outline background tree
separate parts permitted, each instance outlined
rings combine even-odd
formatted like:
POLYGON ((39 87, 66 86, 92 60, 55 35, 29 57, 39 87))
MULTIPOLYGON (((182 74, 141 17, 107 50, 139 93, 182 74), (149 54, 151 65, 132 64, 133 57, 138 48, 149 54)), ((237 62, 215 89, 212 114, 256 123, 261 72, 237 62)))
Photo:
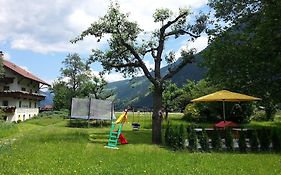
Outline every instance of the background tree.
POLYGON ((278 92, 281 87, 281 37, 280 33, 281 29, 281 1, 275 0, 268 1, 258 0, 251 0, 247 1, 241 0, 236 1, 212 0, 208 4, 215 10, 215 26, 214 30, 210 30, 210 37, 213 41, 204 54, 205 60, 205 64, 208 69, 208 76, 215 84, 219 84, 224 88, 241 92, 257 96, 263 98, 262 102, 265 107, 267 119, 273 119, 276 104, 281 102, 281 94, 278 92))
POLYGON ((54 107, 56 110, 65 109, 71 109, 71 99, 75 97, 92 97, 96 99, 106 99, 114 94, 110 91, 106 91, 105 88, 107 83, 102 76, 95 76, 87 66, 86 62, 82 60, 78 54, 69 54, 66 58, 62 63, 63 63, 65 67, 61 68, 61 75, 57 81, 52 85, 51 91, 55 94, 54 99, 54 107))
POLYGON ((165 86, 165 88, 163 92, 163 105, 165 112, 165 120, 169 119, 168 118, 168 112, 171 111, 179 111, 179 100, 176 99, 181 95, 182 95, 183 91, 179 88, 177 86, 175 83, 170 83, 172 82, 168 81, 165 86))
POLYGON ((175 60, 175 56, 174 52, 170 52, 169 56, 165 57, 163 55, 165 43, 173 37, 177 38, 184 35, 188 36, 190 41, 200 36, 201 33, 205 30, 207 17, 206 15, 201 15, 197 16, 192 25, 187 19, 191 12, 187 9, 180 8, 178 13, 175 15, 168 9, 157 9, 153 16, 155 23, 160 23, 161 27, 153 32, 149 33, 148 40, 144 39, 147 37, 138 37, 142 34, 145 35, 139 27, 137 23, 129 21, 129 15, 121 13, 118 3, 111 3, 106 14, 91 25, 87 30, 83 31, 81 35, 72 41, 74 43, 85 38, 87 35, 93 35, 99 42, 105 35, 111 37, 108 39, 109 49, 103 50, 95 49, 88 63, 95 62, 101 62, 104 70, 109 72, 113 70, 120 72, 127 76, 135 75, 140 69, 153 85, 153 105, 152 128, 152 143, 161 144, 162 106, 162 95, 164 88, 163 86, 165 81, 169 79, 188 63, 192 62, 194 58, 193 54, 195 50, 186 51, 182 51, 179 64, 172 64, 175 60), (154 62, 154 69, 152 73, 145 64, 143 59, 149 53, 154 62), (169 64, 170 64, 168 73, 164 75, 160 74, 161 63, 164 59, 169 64))
POLYGON ((86 70, 86 64, 85 64, 77 53, 73 53, 75 54, 69 54, 63 62, 64 66, 65 67, 61 68, 61 77, 59 77, 59 80, 65 81, 67 86, 71 89, 74 96, 78 93, 78 89, 80 89, 82 84, 84 84, 90 77, 91 76, 89 71, 86 70))

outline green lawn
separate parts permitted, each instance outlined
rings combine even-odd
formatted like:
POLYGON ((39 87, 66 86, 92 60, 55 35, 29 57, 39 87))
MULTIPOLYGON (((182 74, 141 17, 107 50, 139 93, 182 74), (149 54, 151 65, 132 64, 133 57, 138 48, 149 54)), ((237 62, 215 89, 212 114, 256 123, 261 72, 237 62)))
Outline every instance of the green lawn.
MULTIPOLYGON (((151 129, 144 129, 150 127, 150 116, 141 114, 135 115, 134 121, 141 123, 142 129, 138 131, 132 131, 130 124, 127 124, 124 129, 124 134, 130 144, 126 145, 120 145, 118 150, 114 150, 103 148, 107 141, 109 127, 83 128, 73 128, 67 127, 68 120, 57 118, 44 118, 31 120, 15 125, 9 127, 11 128, 0 127, 0 133, 7 133, 4 135, 0 135, 0 174, 103 174, 197 174, 256 174, 281 174, 281 155, 270 153, 245 154, 233 153, 191 153, 187 151, 178 152, 174 152, 162 146, 151 145, 151 129), (136 117, 140 117, 139 121, 136 117)), ((132 115, 130 115, 130 122, 132 122, 132 115)), ((180 122, 178 119, 173 122, 180 122)), ((174 116, 173 119, 179 118, 174 116)))

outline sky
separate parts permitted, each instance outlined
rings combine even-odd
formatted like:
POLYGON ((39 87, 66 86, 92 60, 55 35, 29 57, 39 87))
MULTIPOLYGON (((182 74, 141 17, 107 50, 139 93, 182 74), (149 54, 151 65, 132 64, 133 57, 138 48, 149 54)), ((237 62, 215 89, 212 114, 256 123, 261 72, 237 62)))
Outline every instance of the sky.
MULTIPOLYGON (((4 52, 4 58, 27 70, 50 84, 60 76, 60 69, 63 67, 62 62, 68 54, 77 53, 84 59, 87 59, 92 49, 101 49, 106 48, 106 40, 97 43, 95 37, 88 37, 74 45, 69 42, 76 37, 89 27, 91 23, 98 19, 105 14, 110 1, 108 0, 32 0, 0 0, 0 50, 4 52)), ((208 0, 138 0, 119 0, 122 12, 126 13, 130 13, 130 19, 137 22, 144 31, 152 31, 161 25, 153 22, 152 16, 156 8, 168 8, 175 12, 181 7, 188 7, 194 12, 201 10, 206 11, 208 7, 206 5, 208 0)), ((199 52, 207 46, 207 36, 203 35, 193 43, 186 43, 186 38, 179 39, 173 42, 168 43, 165 51, 173 50, 179 53, 181 48, 185 47, 188 44, 188 48, 196 48, 199 52)), ((113 72, 111 74, 105 75, 105 79, 110 82, 124 79, 121 74, 113 72)), ((97 72, 101 71, 102 67, 98 64, 94 64, 91 69, 97 72)), ((148 67, 152 67, 152 60, 148 58, 145 62, 148 67)))

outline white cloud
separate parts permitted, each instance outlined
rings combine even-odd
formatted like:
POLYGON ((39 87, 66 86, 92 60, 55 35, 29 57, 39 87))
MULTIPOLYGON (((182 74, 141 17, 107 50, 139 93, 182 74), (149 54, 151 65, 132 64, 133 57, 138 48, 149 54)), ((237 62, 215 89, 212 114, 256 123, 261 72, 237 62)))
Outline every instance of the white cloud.
POLYGON ((112 82, 116 81, 125 80, 125 79, 121 73, 112 73, 104 75, 105 80, 108 82, 112 82))
POLYGON ((9 53, 5 52, 4 55, 4 59, 6 60, 10 60, 11 57, 9 53))
POLYGON ((175 57, 178 59, 181 55, 181 51, 184 50, 196 49, 196 53, 198 53, 204 49, 208 46, 208 37, 206 36, 202 36, 198 38, 193 42, 191 41, 186 43, 184 42, 183 41, 182 45, 179 50, 175 53, 175 57))
MULTIPOLYGON (((93 48, 98 48, 103 46, 105 42, 98 43, 93 39, 87 39, 74 45, 70 44, 69 41, 77 36, 91 24, 95 20, 104 15, 108 7, 109 1, 99 0, 84 0, 82 4, 80 1, 58 0, 39 1, 33 0, 10 0, 8 1, 0 0, 0 34, 0 43, 9 42, 14 49, 29 50, 40 53, 61 52, 88 52, 93 48)), ((206 4, 207 0, 153 0, 155 1, 147 0, 140 1, 134 0, 120 0, 121 8, 123 12, 131 12, 131 19, 137 21, 144 30, 151 30, 158 26, 153 23, 152 14, 156 8, 167 7, 174 11, 183 6, 190 7, 194 9, 198 8, 206 4)))

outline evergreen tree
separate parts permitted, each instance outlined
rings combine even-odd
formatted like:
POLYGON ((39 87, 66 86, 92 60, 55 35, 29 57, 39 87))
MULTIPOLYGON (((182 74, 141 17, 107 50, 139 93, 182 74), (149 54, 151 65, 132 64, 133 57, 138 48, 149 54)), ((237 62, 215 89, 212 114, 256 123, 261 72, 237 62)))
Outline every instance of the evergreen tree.
POLYGON ((253 130, 249 139, 249 143, 250 145, 251 151, 257 152, 259 148, 259 144, 258 135, 256 130, 253 130))
POLYGON ((275 128, 273 129, 272 130, 271 136, 272 144, 272 149, 276 152, 280 152, 281 150, 281 137, 280 133, 281 135, 281 130, 276 128, 275 128))
POLYGON ((218 151, 220 151, 222 147, 222 143, 221 139, 220 134, 217 128, 215 128, 213 133, 212 136, 212 141, 211 143, 213 150, 218 151))
POLYGON ((240 152, 245 153, 247 152, 247 147, 246 142, 245 131, 244 133, 243 128, 240 133, 238 143, 240 152))
POLYGON ((232 129, 231 128, 227 128, 225 131, 225 145, 228 151, 233 151, 234 149, 233 137, 232 133, 232 129))
POLYGON ((209 152, 210 148, 208 147, 210 146, 209 143, 209 139, 207 134, 204 127, 203 129, 202 127, 202 131, 199 141, 202 151, 207 152, 209 152))

